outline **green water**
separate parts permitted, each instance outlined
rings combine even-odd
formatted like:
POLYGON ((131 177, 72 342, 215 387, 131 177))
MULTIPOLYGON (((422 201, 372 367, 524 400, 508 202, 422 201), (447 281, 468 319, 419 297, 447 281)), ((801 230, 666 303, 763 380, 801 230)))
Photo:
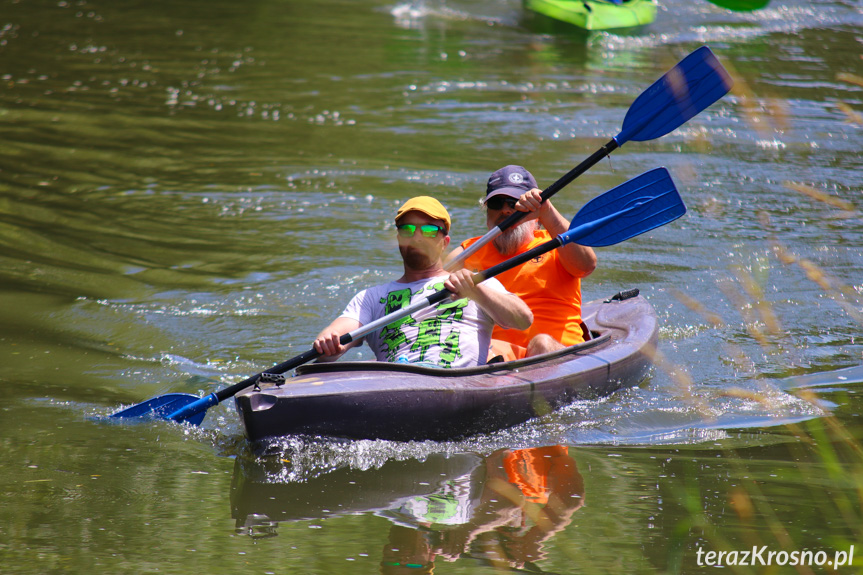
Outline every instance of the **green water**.
MULTIPOLYGON (((701 573, 707 551, 821 552, 832 561, 855 545, 855 567, 840 566, 839 573, 860 571, 861 370, 837 371, 862 364, 861 148, 863 11, 854 2, 778 0, 755 12, 731 12, 704 1, 661 0, 656 23, 638 30, 586 34, 525 15, 516 0, 381 2, 137 2, 0 0, 0 387, 0 570, 4 573, 421 573, 505 573, 517 569, 555 573, 701 573), (658 165, 668 166, 690 210, 684 219, 599 253, 600 267, 584 284, 586 300, 638 286, 660 314, 662 360, 644 384, 606 399, 581 403, 510 430, 455 442, 400 443, 288 437, 265 455, 248 446, 230 400, 210 410, 201 429, 156 422, 114 426, 101 419, 117 409, 165 392, 208 393, 299 354, 360 288, 393 278, 401 269, 390 222, 397 206, 412 195, 435 195, 451 209, 454 242, 484 231, 477 203, 489 172, 508 163, 524 164, 546 187, 617 134, 629 104, 658 76, 705 42, 738 80, 734 92, 673 133, 653 142, 628 143, 553 198, 560 212, 571 215, 595 195, 658 165), (540 504, 502 463, 518 449, 528 452, 566 445, 568 465, 548 472, 540 504), (812 398, 788 393, 796 382, 811 386, 812 398)), ((809 572, 775 564, 728 567, 736 573, 809 572)))

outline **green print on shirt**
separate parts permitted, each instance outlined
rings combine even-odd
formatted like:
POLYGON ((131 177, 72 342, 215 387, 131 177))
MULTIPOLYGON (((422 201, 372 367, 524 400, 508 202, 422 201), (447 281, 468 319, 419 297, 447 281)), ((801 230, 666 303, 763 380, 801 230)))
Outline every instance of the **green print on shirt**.
POLYGON ((440 344, 442 321, 440 317, 431 317, 419 323, 417 339, 409 350, 413 352, 420 350, 420 355, 417 361, 424 361, 427 350, 432 346, 440 344))
POLYGON ((440 355, 440 360, 439 365, 446 368, 451 367, 452 364, 457 358, 462 356, 459 345, 459 334, 458 330, 453 330, 444 342, 440 355))
POLYGON ((469 301, 466 297, 456 301, 438 305, 437 309, 440 313, 439 317, 446 322, 458 322, 463 318, 464 308, 468 306, 469 301))
MULTIPOLYGON (((381 332, 381 339, 385 346, 388 361, 393 362, 397 359, 399 349, 410 344, 410 352, 420 351, 420 355, 417 361, 425 361, 426 352, 433 346, 441 346, 438 363, 443 367, 450 367, 455 360, 463 355, 459 345, 460 333, 458 327, 452 329, 445 341, 441 342, 443 324, 455 324, 462 320, 465 309, 470 302, 466 297, 462 299, 439 304, 436 308, 438 315, 419 322, 416 341, 411 342, 401 327, 417 325, 417 320, 411 316, 394 321, 383 328, 381 332)), ((412 294, 408 288, 391 292, 380 302, 385 304, 385 315, 409 306, 413 297, 426 291, 435 292, 445 289, 442 282, 421 288, 416 294, 412 294)))
MULTIPOLYGON (((463 316, 463 311, 469 302, 468 298, 462 298, 462 299, 445 303, 438 304, 437 309, 439 313, 439 317, 445 322, 460 322, 463 316)), ((442 282, 430 286, 430 291, 436 292, 444 289, 444 285, 442 282)))
MULTIPOLYGON (((387 361, 394 362, 396 358, 398 350, 401 345, 409 342, 406 335, 401 328, 406 325, 414 325, 417 321, 412 317, 409 316, 399 319, 385 326, 381 331, 381 339, 386 346, 387 356, 387 361)), ((386 299, 381 299, 380 302, 385 304, 385 315, 409 306, 411 301, 411 290, 407 288, 387 293, 386 299)))
POLYGON ((442 325, 445 323, 450 324, 459 322, 463 316, 464 309, 469 303, 467 297, 453 302, 439 305, 437 309, 440 315, 422 321, 419 326, 417 339, 411 347, 411 351, 420 350, 421 354, 418 361, 424 361, 426 352, 431 346, 438 345, 442 347, 439 364, 448 368, 453 360, 444 361, 444 353, 454 354, 453 359, 462 355, 458 348, 459 332, 458 328, 453 329, 445 342, 441 346, 442 325), (451 346, 454 340, 455 349, 447 349, 447 343, 451 346))

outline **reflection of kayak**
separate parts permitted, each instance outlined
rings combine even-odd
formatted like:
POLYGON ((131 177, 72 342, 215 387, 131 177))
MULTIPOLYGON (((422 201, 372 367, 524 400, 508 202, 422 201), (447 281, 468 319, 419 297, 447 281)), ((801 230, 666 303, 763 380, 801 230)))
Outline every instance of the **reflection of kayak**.
POLYGON ((421 460, 387 461, 381 467, 364 470, 340 468, 315 477, 301 479, 291 478, 292 462, 278 458, 236 459, 230 497, 232 514, 237 526, 253 534, 274 534, 278 523, 311 520, 369 513, 385 518, 395 525, 441 532, 463 529, 479 532, 479 527, 488 523, 487 529, 497 529, 507 524, 502 518, 521 518, 523 514, 512 512, 530 505, 534 521, 551 500, 555 502, 542 523, 547 529, 569 517, 584 502, 584 481, 567 447, 558 445, 512 450, 499 450, 485 458, 469 453, 449 454, 433 453, 421 460))
POLYGON ((376 515, 391 523, 386 531, 374 526, 365 539, 378 535, 382 548, 380 574, 432 574, 438 559, 477 561, 497 572, 548 573, 536 567, 536 562, 547 558, 546 544, 557 534, 566 529, 585 500, 585 481, 569 448, 560 444, 514 450, 502 449, 484 457, 469 453, 443 454, 434 452, 421 460, 389 461, 370 469, 341 468, 327 472, 329 461, 321 464, 322 475, 299 479, 292 461, 271 457, 236 460, 230 495, 231 510, 238 531, 254 538, 278 537, 281 524, 308 520, 316 523, 347 515, 376 515))
POLYGON ((255 524, 273 521, 295 521, 369 512, 381 512, 391 508, 397 508, 413 498, 429 496, 442 489, 449 482, 463 476, 469 476, 482 462, 482 458, 469 454, 457 454, 453 455, 431 454, 424 460, 388 461, 381 468, 368 470, 341 468, 311 479, 296 481, 284 481, 286 463, 268 458, 252 460, 237 459, 231 489, 231 508, 238 527, 254 528, 255 524))
POLYGON ((557 20, 571 24, 589 30, 598 30, 631 27, 653 23, 656 16, 656 6, 653 0, 629 0, 617 2, 609 0, 523 0, 524 7, 529 10, 557 20))
POLYGON ((552 353, 516 361, 468 368, 447 369, 369 361, 311 364, 297 369, 297 375, 282 384, 262 383, 259 388, 250 388, 236 395, 236 404, 248 438, 253 441, 271 437, 301 434, 356 438, 399 440, 444 440, 497 430, 521 423, 578 399, 607 395, 620 388, 637 385, 647 374, 658 331, 656 316, 650 304, 639 295, 605 303, 597 300, 583 305, 583 319, 595 337, 587 342, 552 353))

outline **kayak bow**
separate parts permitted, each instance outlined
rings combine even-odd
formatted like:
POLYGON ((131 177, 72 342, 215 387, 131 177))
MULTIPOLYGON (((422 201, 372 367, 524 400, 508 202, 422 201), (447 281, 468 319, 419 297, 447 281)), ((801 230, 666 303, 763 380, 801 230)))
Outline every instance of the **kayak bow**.
POLYGON ((586 30, 599 30, 629 28, 652 23, 656 17, 657 7, 653 0, 622 0, 617 2, 610 0, 523 0, 523 4, 526 9, 550 18, 573 25, 586 30))

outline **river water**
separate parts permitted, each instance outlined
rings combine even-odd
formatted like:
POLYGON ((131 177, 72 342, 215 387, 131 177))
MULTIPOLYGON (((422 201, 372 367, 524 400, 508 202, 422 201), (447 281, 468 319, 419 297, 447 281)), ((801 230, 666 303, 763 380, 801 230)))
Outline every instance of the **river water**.
POLYGON ((863 482, 861 409, 863 296, 863 9, 848 0, 776 0, 756 12, 731 12, 704 1, 660 0, 657 22, 633 31, 587 34, 527 16, 517 0, 151 2, 0 0, 0 378, 4 397, 0 411, 0 562, 3 573, 504 573, 516 570, 551 573, 702 572, 714 551, 739 572, 758 572, 772 551, 775 572, 810 572, 791 566, 794 552, 809 551, 814 572, 863 557, 859 489, 863 482), (616 135, 634 97, 687 53, 707 43, 737 79, 732 93, 670 135, 651 142, 630 142, 554 197, 559 211, 571 215, 595 195, 660 164, 669 168, 690 210, 683 220, 599 252, 600 268, 583 284, 586 301, 638 286, 661 316, 660 359, 648 380, 634 389, 572 407, 503 432, 444 444, 287 438, 264 454, 246 443, 231 400, 210 410, 200 429, 159 422, 111 425, 102 418, 121 407, 170 391, 207 394, 306 350, 313 338, 360 288, 395 277, 401 270, 391 223, 396 206, 412 195, 436 195, 451 209, 455 242, 484 232, 478 202, 489 172, 508 163, 524 164, 545 187, 616 135), (743 552, 756 546, 755 567, 741 566, 743 552))

